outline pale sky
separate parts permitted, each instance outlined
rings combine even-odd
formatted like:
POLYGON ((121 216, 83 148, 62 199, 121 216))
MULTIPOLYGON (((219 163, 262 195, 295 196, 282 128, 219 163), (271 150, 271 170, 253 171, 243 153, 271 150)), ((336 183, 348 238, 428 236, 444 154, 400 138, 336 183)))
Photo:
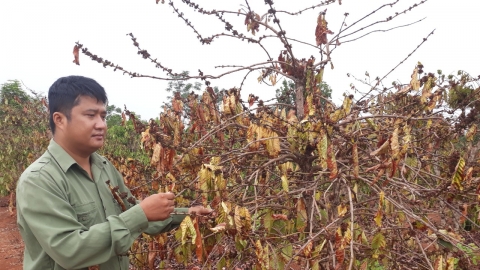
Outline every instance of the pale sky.
MULTIPOLYGON (((58 77, 70 75, 81 75, 93 78, 105 87, 111 104, 128 108, 138 113, 145 119, 156 117, 161 111, 160 107, 166 99, 167 82, 143 78, 132 78, 102 66, 80 54, 80 67, 72 63, 74 43, 78 40, 92 52, 129 70, 157 76, 167 76, 147 61, 142 59, 126 34, 131 32, 136 36, 140 45, 163 64, 178 72, 187 70, 196 75, 199 68, 206 74, 216 75, 224 72, 215 65, 247 65, 268 60, 259 46, 228 38, 217 39, 210 45, 201 45, 193 32, 172 10, 167 4, 155 4, 155 0, 88 0, 78 1, 56 0, 35 1, 31 0, 0 0, 0 84, 13 79, 21 80, 28 87, 38 92, 47 93, 50 86, 58 77)), ((415 25, 383 33, 375 33, 355 42, 343 44, 331 54, 335 69, 326 68, 324 78, 333 90, 333 101, 340 105, 343 93, 348 92, 353 81, 359 89, 368 89, 345 75, 349 73, 363 79, 367 70, 372 78, 382 77, 402 60, 435 28, 435 34, 399 68, 383 81, 389 87, 392 81, 408 83, 413 69, 418 61, 422 62, 427 72, 442 69, 445 74, 456 73, 460 68, 475 76, 480 75, 480 38, 478 33, 480 0, 429 0, 422 5, 388 23, 378 25, 370 30, 387 29, 426 18, 415 25)), ((346 21, 347 25, 364 16, 384 3, 396 1, 366 0, 342 0, 342 6, 337 3, 329 5, 326 18, 332 31, 337 33, 345 12, 350 14, 346 21)), ((314 44, 317 15, 324 8, 307 11, 299 16, 277 14, 288 36, 314 44)), ((224 31, 224 26, 213 16, 200 16, 193 12, 180 1, 174 1, 193 23, 202 35, 207 36, 224 31)), ((276 87, 266 87, 257 83, 258 72, 253 72, 247 79, 242 91, 244 101, 250 92, 264 99, 273 98, 276 87)), ((402 0, 395 6, 386 8, 358 26, 360 27, 395 14, 420 1, 402 0)), ((207 9, 239 10, 245 2, 233 0, 218 0, 198 1, 207 9)), ((277 10, 295 11, 321 2, 309 0, 292 1, 275 0, 277 10)), ((245 72, 212 81, 212 85, 222 88, 239 87, 245 72)), ((293 49, 297 58, 320 57, 317 50, 294 42, 293 49)), ((251 35, 243 24, 243 17, 224 15, 238 31, 251 35)), ((263 0, 250 0, 250 4, 253 10, 263 15, 268 9, 263 0)), ((274 59, 278 56, 281 47, 276 41, 265 43, 274 59)), ((257 35, 272 34, 261 27, 257 35)))

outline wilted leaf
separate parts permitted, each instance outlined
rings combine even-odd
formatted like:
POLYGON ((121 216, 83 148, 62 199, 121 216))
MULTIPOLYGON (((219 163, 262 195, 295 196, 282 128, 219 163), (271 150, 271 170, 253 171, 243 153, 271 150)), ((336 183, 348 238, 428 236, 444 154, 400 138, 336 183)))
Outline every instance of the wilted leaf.
POLYGON ((274 73, 273 75, 271 75, 270 74, 269 79, 273 86, 275 86, 275 85, 277 81, 276 82, 277 78, 277 77, 274 73))
POLYGON ((411 139, 411 126, 406 124, 405 124, 403 128, 403 133, 404 133, 402 149, 400 155, 402 155, 406 153, 410 147, 411 139))
POLYGON ((303 232, 305 229, 307 225, 306 223, 307 221, 307 216, 306 207, 303 199, 299 198, 297 202, 297 212, 296 227, 298 232, 303 232))
POLYGON ((79 65, 79 46, 77 45, 75 45, 73 51, 74 58, 73 63, 76 63, 74 64, 79 65))
POLYGON ((383 214, 381 209, 378 209, 378 210, 374 219, 375 222, 378 227, 381 227, 382 226, 382 222, 383 214))
POLYGON ((466 186, 470 186, 471 184, 473 169, 473 167, 470 167, 465 174, 464 181, 466 186))
POLYGON ((464 173, 465 161, 461 156, 455 168, 455 172, 452 178, 452 186, 453 186, 459 190, 463 190, 463 187, 462 182, 464 178, 464 173))
POLYGON ((321 12, 317 19, 317 24, 315 32, 316 41, 316 45, 319 46, 322 44, 327 44, 328 40, 327 39, 327 34, 333 34, 333 32, 329 30, 327 26, 328 24, 326 20, 325 19, 325 13, 321 12))
POLYGON ((390 144, 390 140, 386 140, 380 147, 381 148, 379 148, 374 151, 370 153, 370 156, 374 156, 385 153, 388 151, 390 144))
POLYGON ((313 241, 309 241, 305 247, 303 251, 306 258, 307 256, 307 258, 311 257, 312 249, 313 245, 313 241))
POLYGON ((305 114, 307 115, 312 116, 315 114, 315 107, 313 103, 313 95, 311 94, 309 94, 306 98, 305 104, 306 102, 306 109, 309 111, 305 114))
POLYGON ((359 167, 358 150, 357 143, 354 143, 352 147, 352 151, 353 165, 353 174, 354 178, 358 178, 359 176, 359 167))
POLYGON ((371 247, 374 249, 384 248, 386 247, 386 243, 385 236, 381 233, 379 232, 374 236, 372 240, 371 247))
POLYGON ((475 124, 473 124, 469 129, 466 134, 465 136, 467 141, 469 142, 473 141, 474 136, 477 134, 477 125, 475 124))
POLYGON ((344 113, 344 117, 345 116, 351 113, 352 100, 353 96, 348 95, 350 96, 345 96, 342 106, 342 109, 344 113))
MULTIPOLYGON (((198 221, 198 217, 195 217, 194 221, 193 223, 196 234, 195 241, 196 253, 198 261, 201 262, 203 261, 203 243, 202 236, 200 232, 198 221)), ((152 267, 151 269, 153 269, 152 267)))
POLYGON ((360 268, 360 270, 367 270, 368 262, 366 259, 361 265, 360 268))
POLYGON ((337 209, 338 215, 339 217, 343 217, 347 212, 347 208, 346 204, 343 204, 343 203, 339 205, 338 204, 337 209))
POLYGON ((332 180, 336 178, 338 174, 338 170, 337 165, 333 144, 329 143, 327 147, 327 168, 328 168, 330 172, 329 179, 332 180))
POLYGON ((261 262, 263 258, 263 248, 261 243, 259 239, 255 242, 255 252, 257 257, 261 262))
POLYGON ((434 270, 443 270, 444 266, 443 268, 443 255, 438 255, 435 261, 434 266, 434 270))
POLYGON ((226 223, 221 223, 219 224, 218 224, 214 227, 209 229, 213 232, 216 233, 217 233, 225 230, 226 228, 226 223))
POLYGON ((446 266, 446 270, 454 270, 455 268, 455 262, 456 258, 455 257, 451 257, 447 259, 446 266))
POLYGON ((234 216, 235 226, 238 232, 241 232, 242 230, 243 225, 241 219, 241 208, 239 206, 235 206, 234 216))
POLYGON ((326 169, 327 167, 327 156, 328 140, 327 133, 322 130, 321 129, 319 141, 317 145, 317 149, 319 154, 319 158, 320 166, 323 168, 321 169, 326 169))
POLYGON ((400 147, 399 146, 399 142, 398 138, 399 128, 395 128, 394 132, 392 133, 390 146, 392 151, 392 158, 393 160, 397 160, 399 157, 399 151, 400 147))
POLYGON ((286 192, 289 192, 288 179, 286 175, 282 175, 281 178, 282 189, 286 192))
POLYGON ((418 70, 417 66, 414 70, 413 74, 411 76, 411 80, 410 84, 413 90, 419 90, 420 88, 420 81, 418 79, 418 70))
POLYGON ((431 91, 435 84, 436 77, 428 77, 427 81, 424 85, 423 89, 422 90, 421 102, 422 104, 426 103, 428 98, 432 95, 431 91))
POLYGON ((273 214, 271 215, 274 220, 283 220, 288 221, 288 219, 287 215, 283 214, 273 214))

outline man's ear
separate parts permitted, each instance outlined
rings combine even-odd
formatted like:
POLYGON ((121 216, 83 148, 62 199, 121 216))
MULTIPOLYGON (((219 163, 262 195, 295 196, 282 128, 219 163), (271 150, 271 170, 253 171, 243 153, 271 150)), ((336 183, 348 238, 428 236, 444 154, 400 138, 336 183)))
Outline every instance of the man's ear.
POLYGON ((63 113, 59 112, 54 112, 52 116, 53 117, 53 121, 56 127, 56 130, 63 130, 65 127, 67 123, 67 118, 63 113))

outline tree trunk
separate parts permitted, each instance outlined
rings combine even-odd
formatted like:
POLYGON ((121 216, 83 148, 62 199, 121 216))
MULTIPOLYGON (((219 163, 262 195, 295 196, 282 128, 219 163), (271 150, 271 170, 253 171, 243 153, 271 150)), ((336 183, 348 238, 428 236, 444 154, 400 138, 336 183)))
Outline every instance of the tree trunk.
POLYGON ((300 81, 295 81, 295 93, 296 95, 295 99, 296 109, 296 114, 299 121, 300 121, 303 119, 304 115, 304 83, 303 83, 300 81))

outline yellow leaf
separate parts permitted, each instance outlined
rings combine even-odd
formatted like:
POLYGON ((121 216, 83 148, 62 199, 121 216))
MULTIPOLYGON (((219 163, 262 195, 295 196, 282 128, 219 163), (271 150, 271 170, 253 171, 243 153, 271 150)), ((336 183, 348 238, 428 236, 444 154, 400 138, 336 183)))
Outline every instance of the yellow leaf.
POLYGON ((315 82, 316 84, 320 84, 323 81, 324 67, 322 67, 315 77, 315 82))
POLYGON ((189 229, 192 241, 192 245, 193 243, 194 245, 197 237, 196 232, 196 230, 192 221, 191 218, 186 219, 185 217, 184 221, 186 221, 188 228, 189 229))
POLYGON ((264 72, 262 71, 257 79, 258 83, 261 83, 263 81, 264 77, 264 72))
POLYGON ((259 239, 255 242, 255 252, 258 259, 261 260, 263 259, 263 248, 261 243, 259 239))
POLYGON ((325 239, 321 244, 316 246, 314 250, 312 255, 315 256, 317 256, 322 251, 325 244, 327 240, 325 239))
POLYGON ((415 68, 413 74, 411 76, 411 80, 410 84, 413 90, 419 90, 420 88, 420 83, 418 79, 418 68, 415 68))
POLYGON ((352 99, 351 97, 353 96, 345 96, 345 98, 343 102, 342 108, 344 112, 344 116, 348 115, 351 111, 352 99))
POLYGON ((325 133, 322 129, 320 133, 320 138, 318 143, 317 146, 319 157, 320 166, 321 166, 324 171, 327 167, 327 156, 328 140, 326 132, 325 133))
POLYGON ((379 194, 379 207, 383 207, 383 206, 385 202, 385 195, 383 191, 382 190, 379 194))
POLYGON ((277 133, 273 131, 269 131, 268 134, 268 135, 270 139, 267 140, 266 143, 267 150, 270 156, 274 158, 277 157, 280 151, 280 141, 277 133))
POLYGON ((432 119, 430 119, 427 121, 426 128, 428 129, 432 126, 433 122, 432 119))
POLYGON ((376 123, 370 118, 367 118, 366 121, 368 125, 376 131, 378 131, 378 127, 376 123))
POLYGON ((191 216, 186 216, 180 225, 181 231, 182 231, 181 238, 182 245, 184 245, 186 242, 187 237, 191 237, 192 244, 195 244, 196 235, 196 231, 194 227, 193 223, 190 217, 191 216))
POLYGON ((382 210, 380 209, 378 209, 377 213, 374 219, 375 222, 378 227, 381 227, 382 225, 382 216, 383 218, 382 210))
POLYGON ((276 82, 277 77, 274 73, 273 75, 271 75, 270 74, 269 79, 273 86, 275 85, 277 81, 276 82))
POLYGON ((403 128, 404 135, 403 140, 402 150, 400 155, 402 155, 406 153, 410 147, 411 139, 411 126, 407 125, 406 124, 403 128))
POLYGON ((241 215, 240 208, 239 206, 235 206, 235 211, 234 216, 235 226, 238 232, 241 232, 242 228, 241 215))
POLYGON ((285 192, 289 192, 288 179, 286 175, 282 175, 281 177, 281 181, 282 187, 285 192))
POLYGON ((230 209, 228 205, 226 205, 228 204, 222 201, 221 204, 222 207, 224 212, 228 215, 230 213, 230 209))
POLYGON ((453 186, 459 190, 463 190, 462 182, 464 178, 464 173, 465 161, 461 156, 455 168, 455 172, 452 179, 452 186, 453 186))
POLYGON ((308 110, 308 115, 311 116, 315 114, 315 110, 313 102, 313 95, 311 94, 309 94, 306 99, 306 102, 308 110))
MULTIPOLYGON (((187 233, 187 229, 188 227, 186 223, 182 221, 181 225, 180 223, 181 235, 181 239, 182 245, 185 245, 186 241, 187 233)), ((189 219, 189 216, 185 217, 187 218, 188 217, 189 219)))
POLYGON ((226 115, 231 115, 232 113, 230 107, 230 100, 228 96, 229 95, 224 95, 223 98, 222 106, 223 110, 223 113, 226 115))
POLYGON ((338 204, 337 209, 338 215, 339 217, 343 217, 347 212, 347 208, 346 204, 343 204, 343 203, 339 205, 338 204))
POLYGON ((453 257, 451 257, 447 259, 446 268, 446 270, 454 270, 455 268, 455 260, 457 260, 453 257))
POLYGON ((390 145, 392 152, 392 159, 394 160, 398 159, 399 155, 399 142, 398 138, 399 128, 395 128, 395 129, 392 135, 391 140, 391 145, 390 145))
POLYGON ((247 208, 243 207, 241 209, 241 215, 243 218, 243 222, 242 224, 245 231, 250 231, 251 229, 251 222, 252 222, 250 213, 247 208))
POLYGON ((473 124, 469 129, 466 134, 466 140, 469 142, 473 141, 474 136, 477 134, 477 125, 475 124, 473 124))
POLYGON ((426 103, 428 98, 432 95, 431 92, 432 88, 434 87, 436 78, 434 77, 428 77, 427 81, 424 85, 423 89, 422 90, 421 102, 422 104, 426 103))
POLYGON ((158 163, 160 159, 160 155, 161 151, 162 148, 160 143, 156 143, 158 144, 155 144, 153 154, 151 158, 151 165, 154 166, 158 163))
POLYGON ((438 255, 436 259, 434 265, 434 270, 443 270, 443 257, 442 255, 438 255))
POLYGON ((305 247, 303 251, 304 255, 308 258, 311 257, 313 244, 313 241, 309 241, 305 247))

